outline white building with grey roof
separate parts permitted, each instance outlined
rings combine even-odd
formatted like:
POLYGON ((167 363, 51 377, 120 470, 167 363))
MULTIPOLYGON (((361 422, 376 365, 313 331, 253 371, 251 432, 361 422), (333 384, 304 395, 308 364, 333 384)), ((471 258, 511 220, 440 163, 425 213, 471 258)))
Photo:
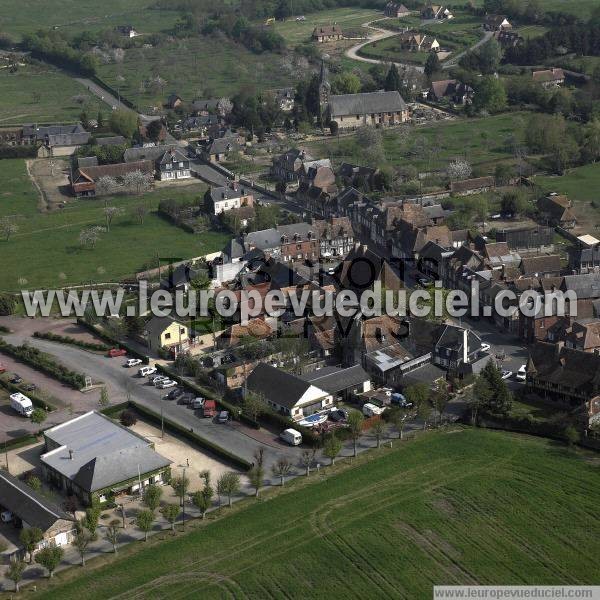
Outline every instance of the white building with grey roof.
POLYGON ((41 455, 42 472, 46 479, 68 495, 76 495, 84 504, 91 504, 94 498, 103 503, 116 495, 136 493, 147 484, 162 484, 167 478, 171 461, 155 451, 148 440, 97 412, 91 411, 47 430, 44 433, 46 452, 41 455))

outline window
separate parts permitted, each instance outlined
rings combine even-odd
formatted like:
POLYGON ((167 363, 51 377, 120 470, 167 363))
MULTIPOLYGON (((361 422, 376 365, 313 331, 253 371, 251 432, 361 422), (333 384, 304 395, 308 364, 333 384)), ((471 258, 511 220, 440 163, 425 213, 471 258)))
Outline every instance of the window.
POLYGON ((165 333, 165 336, 164 336, 166 340, 172 339, 171 338, 171 333, 167 332, 169 333, 165 333))

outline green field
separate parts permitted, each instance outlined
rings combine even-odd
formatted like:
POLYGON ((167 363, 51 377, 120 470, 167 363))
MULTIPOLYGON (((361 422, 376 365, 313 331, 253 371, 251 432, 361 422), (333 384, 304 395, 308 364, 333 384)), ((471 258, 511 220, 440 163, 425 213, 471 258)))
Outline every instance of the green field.
POLYGON ((228 39, 221 37, 200 36, 196 38, 174 39, 172 43, 152 48, 127 49, 123 63, 102 65, 98 70, 99 77, 114 88, 119 87, 122 95, 134 103, 144 112, 155 106, 162 106, 170 93, 178 93, 186 102, 201 97, 235 94, 245 87, 252 87, 256 89, 269 89, 292 84, 298 79, 299 74, 283 67, 284 57, 271 53, 255 54, 228 39), (158 88, 150 84, 142 88, 142 82, 151 82, 158 75, 167 83, 158 88))
POLYGON ((94 0, 23 0, 11 4, 10 10, 4 10, 0 18, 0 30, 18 34, 34 31, 40 28, 56 27, 65 29, 69 32, 101 28, 109 25, 130 23, 138 27, 138 20, 144 19, 144 15, 151 11, 145 10, 152 3, 148 0, 129 0, 125 3, 121 0, 105 0, 101 3, 94 0))
POLYGON ((0 71, 0 126, 25 123, 49 123, 78 121, 80 113, 85 110, 90 118, 95 118, 100 108, 107 115, 109 107, 94 96, 88 94, 85 88, 73 78, 48 65, 41 66, 34 64, 19 68, 17 72, 12 74, 5 70, 0 71), (79 95, 86 100, 80 105, 74 98, 79 95))
MULTIPOLYGON (((574 14, 583 19, 589 17, 594 9, 598 6, 598 0, 540 0, 540 4, 545 11, 554 11, 574 14)), ((480 7, 484 5, 484 0, 473 0, 473 4, 480 7)))
POLYGON ((138 598, 373 598, 431 599, 433 584, 528 584, 597 584, 599 574, 600 529, 596 516, 600 493, 600 474, 596 458, 580 455, 552 441, 483 430, 458 430, 447 433, 435 433, 359 458, 355 467, 338 467, 338 474, 304 477, 258 501, 250 499, 222 519, 192 523, 191 532, 174 538, 166 531, 162 540, 143 542, 87 566, 56 574, 54 580, 39 583, 36 597, 69 599, 138 598))
POLYGON ((289 19, 283 22, 276 22, 274 25, 275 31, 284 37, 287 41, 290 47, 302 42, 309 41, 312 33, 315 27, 336 24, 340 25, 342 29, 347 28, 356 29, 365 23, 373 20, 382 18, 383 14, 379 11, 357 8, 338 8, 304 15, 306 20, 304 21, 297 21, 294 19, 289 19))
POLYGON ((132 274, 155 262, 157 253, 163 259, 196 257, 224 247, 227 236, 221 233, 211 232, 195 235, 186 232, 153 213, 161 199, 170 198, 177 200, 200 197, 206 188, 203 184, 183 187, 171 186, 140 196, 129 196, 106 199, 107 205, 123 208, 123 214, 114 220, 110 232, 104 233, 94 249, 81 247, 78 241, 79 232, 86 227, 104 224, 103 210, 105 199, 72 199, 65 208, 49 213, 40 213, 37 209, 39 198, 26 173, 24 160, 2 160, 0 167, 0 216, 13 216, 20 230, 8 240, 0 239, 0 254, 3 264, 0 274, 0 290, 16 290, 24 288, 51 287, 94 281, 98 282, 113 281, 132 274), (143 224, 139 224, 132 211, 138 204, 144 204, 149 212, 143 224))
POLYGON ((600 179, 600 164, 595 163, 572 169, 564 176, 537 176, 534 182, 544 190, 549 192, 553 191, 566 194, 575 201, 589 202, 593 200, 599 201, 600 179))
MULTIPOLYGON (((465 158, 474 166, 485 172, 493 173, 497 160, 507 160, 512 158, 509 140, 510 135, 520 140, 527 113, 520 112, 473 119, 461 119, 414 127, 407 130, 392 129, 384 131, 384 144, 385 156, 390 164, 399 166, 410 164, 421 170, 443 169, 450 160, 459 157, 465 158)), ((348 136, 304 145, 313 156, 329 156, 336 162, 348 161, 364 164, 364 151, 354 142, 354 136, 348 136)))

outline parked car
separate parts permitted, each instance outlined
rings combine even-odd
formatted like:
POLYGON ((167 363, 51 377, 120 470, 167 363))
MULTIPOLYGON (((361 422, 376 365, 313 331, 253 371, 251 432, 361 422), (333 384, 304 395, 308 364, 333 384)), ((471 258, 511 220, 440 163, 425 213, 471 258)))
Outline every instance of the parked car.
POLYGON ((142 360, 137 358, 131 358, 126 361, 125 366, 128 368, 137 366, 141 364, 142 364, 142 360))
POLYGON ((175 400, 179 398, 184 395, 184 391, 183 390, 179 388, 175 388, 170 391, 170 392, 166 394, 165 398, 169 400, 175 400))
POLYGON ((400 393, 393 393, 391 397, 391 403, 403 408, 410 408, 414 405, 411 402, 407 401, 404 395, 400 393))
POLYGON ((18 374, 14 374, 10 381, 11 384, 19 385, 19 384, 23 383, 23 379, 18 374))
POLYGON ((486 343, 481 343, 481 349, 484 353, 485 352, 489 351, 491 347, 490 344, 486 343))
POLYGON ((117 357, 125 356, 127 354, 127 350, 117 348, 113 348, 108 351, 108 356, 112 358, 117 357))
POLYGON ((216 414, 216 402, 210 399, 206 399, 202 408, 202 413, 204 418, 213 418, 216 414))
POLYGON ((191 407, 195 410, 203 408, 206 399, 199 397, 193 399, 191 403, 191 407))
POLYGON ((2 522, 7 523, 11 522, 13 519, 13 513, 7 510, 0 513, 0 518, 2 522))
POLYGON ((524 363, 518 370, 516 375, 516 379, 520 381, 525 381, 526 379, 526 366, 524 363))
POLYGON ((375 416, 380 415, 385 411, 385 407, 379 407, 371 403, 365 403, 362 408, 363 414, 367 417, 371 417, 375 416))
POLYGON ((0 374, 5 373, 6 371, 6 369, 2 363, 0 363, 0 374))
POLYGON ((138 371, 139 376, 142 377, 146 377, 157 373, 157 371, 156 367, 148 366, 142 366, 138 371))
POLYGON ((424 277, 419 277, 417 280, 418 285, 423 288, 425 288, 429 286, 433 283, 431 280, 424 277))
POLYGON ((342 408, 338 408, 333 410, 329 413, 329 418, 334 421, 337 422, 342 422, 346 421, 348 417, 348 412, 344 409, 342 408))
POLYGON ((280 434, 280 438, 285 442, 293 446, 299 446, 302 442, 302 435, 296 430, 290 428, 285 430, 280 434))
POLYGON ((158 376, 151 377, 149 381, 152 384, 155 386, 162 381, 166 380, 169 378, 168 377, 161 375, 156 375, 158 376))
POLYGON ((220 423, 227 423, 229 420, 229 412, 225 410, 226 411, 220 411, 217 418, 217 422, 220 423))
POLYGON ((35 391, 38 387, 36 384, 32 383, 28 383, 23 386, 23 390, 31 392, 32 391, 35 391))
POLYGON ((507 380, 505 379, 509 379, 512 375, 513 374, 512 371, 507 370, 503 370, 501 374, 502 379, 507 380))
POLYGON ((157 388, 161 389, 165 389, 177 386, 177 382, 169 379, 164 379, 166 380, 159 381, 156 385, 157 388))

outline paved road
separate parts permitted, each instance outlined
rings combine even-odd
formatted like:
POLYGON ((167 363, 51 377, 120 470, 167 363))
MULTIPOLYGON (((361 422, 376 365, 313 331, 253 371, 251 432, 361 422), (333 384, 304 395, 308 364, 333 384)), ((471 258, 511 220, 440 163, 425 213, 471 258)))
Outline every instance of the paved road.
POLYGON ((493 32, 486 31, 481 39, 475 44, 470 48, 456 55, 445 61, 442 65, 442 69, 447 69, 451 68, 456 65, 461 58, 470 51, 472 51, 478 48, 484 44, 492 38, 493 32))

